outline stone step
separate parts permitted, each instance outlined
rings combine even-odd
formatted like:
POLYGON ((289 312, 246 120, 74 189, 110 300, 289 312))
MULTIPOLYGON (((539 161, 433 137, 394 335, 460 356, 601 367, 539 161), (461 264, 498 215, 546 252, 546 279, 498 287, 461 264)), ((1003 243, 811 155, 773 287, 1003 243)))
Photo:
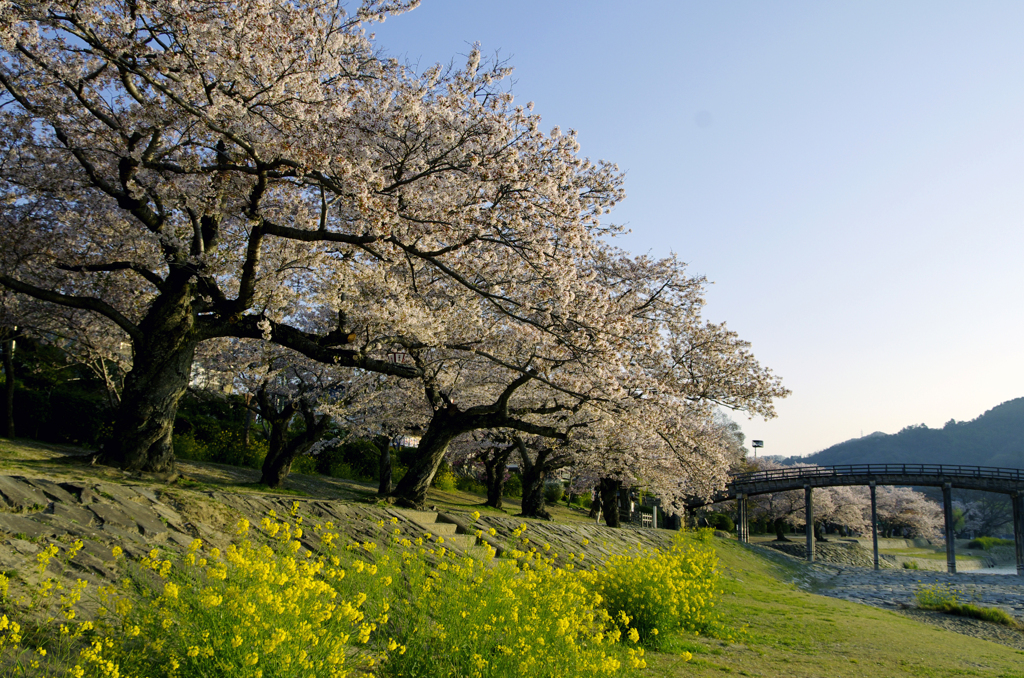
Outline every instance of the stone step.
POLYGON ((423 528, 425 532, 428 532, 434 535, 448 536, 457 534, 458 528, 457 524, 446 522, 438 522, 439 518, 438 513, 431 511, 422 511, 403 509, 399 509, 395 512, 405 517, 423 528))
POLYGON ((422 526, 427 526, 436 522, 438 518, 438 514, 433 511, 427 511, 408 509, 392 509, 394 513, 404 517, 422 526))
POLYGON ((477 539, 474 535, 458 534, 444 535, 445 541, 443 545, 452 547, 464 551, 476 545, 477 539))
MULTIPOLYGON (((450 548, 454 548, 467 553, 476 548, 479 541, 475 535, 462 532, 457 524, 441 519, 437 512, 429 511, 420 511, 405 509, 395 509, 394 512, 410 520, 427 532, 437 537, 439 536, 445 539, 444 545, 450 548)), ((487 551, 483 550, 475 556, 481 558, 486 555, 487 551)))

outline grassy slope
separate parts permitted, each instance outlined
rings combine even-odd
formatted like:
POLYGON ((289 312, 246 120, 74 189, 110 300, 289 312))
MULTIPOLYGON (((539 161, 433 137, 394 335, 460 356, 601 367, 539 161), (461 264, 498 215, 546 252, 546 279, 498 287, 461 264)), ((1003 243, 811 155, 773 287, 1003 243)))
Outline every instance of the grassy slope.
MULTIPOLYGON (((784 560, 772 561, 730 540, 714 540, 721 560, 725 593, 719 608, 731 628, 748 627, 742 640, 734 644, 704 638, 670 639, 671 648, 693 652, 694 660, 685 663, 669 652, 648 654, 651 676, 717 676, 727 673, 754 676, 809 676, 885 678, 889 676, 1024 676, 1024 653, 1007 647, 953 633, 885 611, 806 593, 787 583, 801 564, 784 560)), ((106 467, 54 464, 60 453, 79 453, 81 448, 54 446, 27 441, 0 440, 0 472, 33 476, 70 476, 116 483, 121 474, 106 467)), ((186 476, 198 479, 207 489, 252 491, 252 470, 188 462, 181 464, 186 476)), ((289 484, 293 492, 349 500, 372 495, 374 489, 368 484, 316 477, 296 477, 289 484)), ((479 496, 462 492, 444 493, 432 489, 428 501, 442 509, 471 510, 483 500, 479 496)), ((586 521, 586 512, 568 509, 563 505, 551 509, 558 523, 586 521)), ((518 501, 507 501, 506 511, 513 514, 519 510, 518 501)))
POLYGON ((803 592, 786 582, 799 564, 772 562, 730 540, 714 540, 722 563, 724 595, 720 607, 727 625, 735 629, 748 625, 743 639, 735 645, 705 638, 673 639, 673 649, 691 651, 695 657, 688 664, 669 653, 651 653, 648 658, 654 676, 716 676, 728 673, 751 676, 811 676, 884 678, 890 676, 1024 676, 1024 652, 990 642, 956 634, 887 611, 803 592))

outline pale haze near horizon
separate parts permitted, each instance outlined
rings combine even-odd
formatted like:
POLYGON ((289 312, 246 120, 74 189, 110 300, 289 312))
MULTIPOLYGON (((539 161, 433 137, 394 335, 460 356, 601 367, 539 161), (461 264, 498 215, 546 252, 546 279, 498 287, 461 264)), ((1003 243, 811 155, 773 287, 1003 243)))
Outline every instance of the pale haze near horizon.
POLYGON ((437 62, 462 64, 472 45, 509 60, 516 102, 534 101, 543 126, 577 130, 584 155, 616 162, 626 173, 626 199, 608 219, 632 230, 615 244, 633 252, 663 256, 675 251, 691 272, 711 279, 704 316, 739 332, 762 364, 781 375, 793 395, 777 404, 778 417, 767 422, 732 413, 748 438, 765 440, 764 455, 805 455, 876 430, 892 434, 909 425, 972 419, 1000 403, 1024 395, 1021 295, 1024 290, 1024 82, 1024 2, 645 2, 636 7, 604 1, 425 0, 420 8, 369 28, 387 53, 425 68, 437 62))

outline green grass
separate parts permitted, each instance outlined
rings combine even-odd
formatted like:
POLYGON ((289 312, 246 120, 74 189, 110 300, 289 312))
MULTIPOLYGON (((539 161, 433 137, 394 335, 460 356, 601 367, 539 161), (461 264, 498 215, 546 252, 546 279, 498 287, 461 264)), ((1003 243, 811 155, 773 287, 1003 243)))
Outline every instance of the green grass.
POLYGON ((888 611, 806 593, 786 582, 804 566, 798 563, 771 560, 730 540, 715 539, 723 570, 722 587, 726 591, 719 606, 725 625, 746 629, 738 644, 697 637, 675 637, 663 646, 676 652, 689 651, 695 656, 688 663, 669 652, 647 654, 652 676, 717 676, 728 674, 751 676, 812 676, 882 678, 892 676, 981 676, 1024 677, 1024 652, 990 642, 958 634, 888 611))
POLYGON ((1013 546, 1015 541, 993 537, 983 536, 972 540, 968 543, 967 548, 972 549, 982 549, 987 551, 992 549, 995 546, 1013 546))
POLYGON ((1019 628, 1019 625, 1014 618, 1003 610, 998 608, 978 606, 970 603, 946 603, 935 608, 936 610, 949 614, 982 620, 1003 625, 1013 628, 1019 628))

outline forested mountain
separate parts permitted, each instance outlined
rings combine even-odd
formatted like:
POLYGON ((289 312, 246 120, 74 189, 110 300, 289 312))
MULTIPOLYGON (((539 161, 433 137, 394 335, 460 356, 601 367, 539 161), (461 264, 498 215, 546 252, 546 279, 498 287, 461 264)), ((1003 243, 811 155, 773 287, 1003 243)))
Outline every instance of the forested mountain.
POLYGON ((917 463, 956 464, 1018 468, 1024 469, 1024 398, 1017 398, 997 406, 969 422, 949 421, 942 429, 933 429, 923 425, 909 426, 895 434, 874 433, 864 437, 843 442, 806 457, 789 459, 789 463, 796 462, 824 465, 865 463, 917 463))

